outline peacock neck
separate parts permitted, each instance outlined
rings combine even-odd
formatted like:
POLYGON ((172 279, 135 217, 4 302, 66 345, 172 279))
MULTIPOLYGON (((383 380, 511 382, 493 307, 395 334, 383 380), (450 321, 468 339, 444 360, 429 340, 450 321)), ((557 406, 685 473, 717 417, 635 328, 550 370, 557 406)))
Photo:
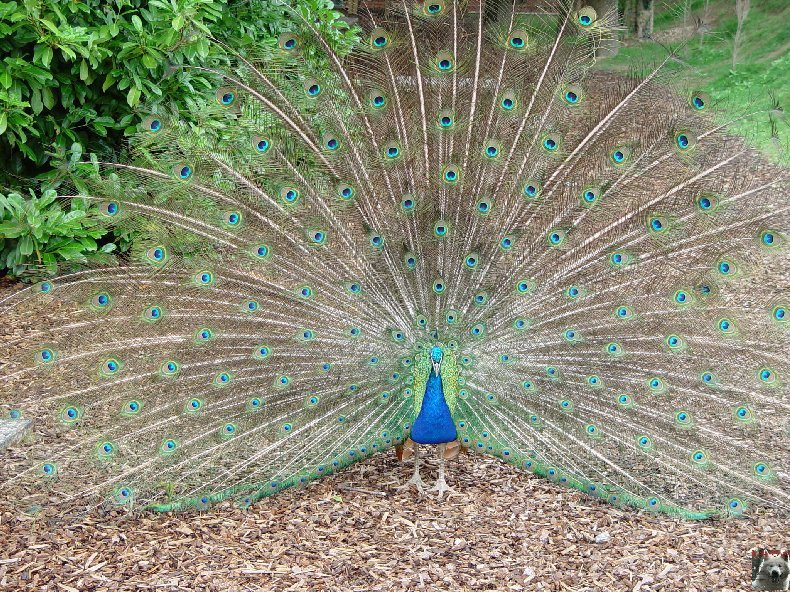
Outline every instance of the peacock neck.
POLYGON ((412 428, 411 437, 416 443, 437 444, 452 442, 457 438, 457 434, 454 421, 447 402, 445 398, 441 372, 431 371, 427 381, 420 411, 412 428))

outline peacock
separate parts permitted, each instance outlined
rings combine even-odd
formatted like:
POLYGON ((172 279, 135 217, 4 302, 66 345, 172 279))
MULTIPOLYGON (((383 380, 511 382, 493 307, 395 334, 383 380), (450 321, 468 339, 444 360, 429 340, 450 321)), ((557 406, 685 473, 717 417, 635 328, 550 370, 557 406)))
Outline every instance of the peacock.
POLYGON ((790 429, 788 369, 787 169, 762 162, 740 141, 729 136, 710 95, 678 86, 666 67, 675 57, 614 77, 593 70, 600 45, 616 38, 618 16, 567 0, 548 0, 528 14, 514 1, 397 0, 383 13, 361 10, 358 43, 344 52, 306 7, 283 2, 295 25, 256 55, 244 55, 224 71, 208 105, 189 116, 158 107, 142 115, 127 155, 115 161, 86 160, 61 200, 79 199, 105 226, 134 239, 128 253, 107 265, 63 269, 61 276, 31 284, 1 301, 3 322, 23 326, 3 353, 0 402, 10 417, 32 419, 32 435, 4 455, 0 491, 8 501, 63 517, 94 509, 112 512, 207 510, 226 500, 244 507, 287 488, 300 487, 375 454, 403 446, 414 450, 414 474, 405 485, 423 491, 420 446, 439 448, 438 498, 448 493, 444 464, 453 447, 487 455, 611 504, 692 519, 741 515, 749 508, 790 508, 786 454, 790 429))

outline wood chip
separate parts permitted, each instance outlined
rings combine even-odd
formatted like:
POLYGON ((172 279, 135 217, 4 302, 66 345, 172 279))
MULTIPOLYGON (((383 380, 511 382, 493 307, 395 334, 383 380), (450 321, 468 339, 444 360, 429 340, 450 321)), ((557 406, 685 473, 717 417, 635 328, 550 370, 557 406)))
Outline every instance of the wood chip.
MULTIPOLYGON (((146 514, 114 523, 90 514, 78 524, 54 527, 22 515, 0 501, 0 589, 64 592, 142 590, 236 592, 264 590, 327 591, 532 590, 558 592, 690 590, 748 590, 751 570, 750 549, 756 546, 781 547, 787 524, 776 514, 764 510, 740 520, 695 522, 616 508, 485 457, 465 453, 449 463, 449 481, 459 495, 441 502, 412 492, 395 492, 395 486, 408 480, 412 467, 385 453, 301 489, 292 489, 260 502, 244 512, 227 502, 204 514, 146 514), (604 544, 594 542, 600 532, 610 533, 611 540, 604 544)), ((425 481, 436 479, 436 470, 426 466, 425 481)))

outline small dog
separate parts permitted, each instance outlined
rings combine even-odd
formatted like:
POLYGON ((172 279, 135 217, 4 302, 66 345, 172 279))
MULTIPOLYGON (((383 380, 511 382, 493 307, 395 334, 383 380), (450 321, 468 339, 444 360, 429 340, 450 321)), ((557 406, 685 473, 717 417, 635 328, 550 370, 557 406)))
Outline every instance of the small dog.
POLYGON ((772 553, 765 549, 757 549, 753 555, 752 578, 752 587, 757 590, 790 590, 790 554, 786 551, 781 553, 776 552, 772 553))

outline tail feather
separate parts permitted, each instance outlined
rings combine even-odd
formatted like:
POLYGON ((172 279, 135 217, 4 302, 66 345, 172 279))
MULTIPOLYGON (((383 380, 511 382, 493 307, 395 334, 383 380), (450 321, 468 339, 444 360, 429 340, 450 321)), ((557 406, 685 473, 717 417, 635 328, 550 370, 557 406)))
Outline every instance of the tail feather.
POLYGON ((138 237, 121 266, 78 271, 27 288, 1 302, 5 319, 42 319, 35 329, 12 343, 0 385, 1 404, 36 421, 35 442, 5 466, 0 487, 28 505, 52 502, 59 514, 92 504, 198 510, 230 497, 243 505, 287 487, 299 485, 405 441, 422 399, 428 350, 439 342, 446 352, 447 394, 462 444, 615 503, 673 512, 689 518, 741 513, 748 503, 790 506, 782 460, 788 402, 782 380, 788 369, 781 349, 786 333, 786 171, 760 164, 710 116, 707 95, 669 93, 665 65, 614 79, 587 73, 600 43, 613 36, 617 17, 553 0, 537 15, 520 14, 507 2, 490 23, 460 2, 413 3, 400 0, 383 19, 368 15, 355 52, 341 56, 305 8, 291 8, 297 29, 279 36, 274 54, 262 60, 240 58, 195 126, 163 112, 147 116, 125 162, 98 164, 75 183, 75 197, 86 200, 109 228, 138 237))

